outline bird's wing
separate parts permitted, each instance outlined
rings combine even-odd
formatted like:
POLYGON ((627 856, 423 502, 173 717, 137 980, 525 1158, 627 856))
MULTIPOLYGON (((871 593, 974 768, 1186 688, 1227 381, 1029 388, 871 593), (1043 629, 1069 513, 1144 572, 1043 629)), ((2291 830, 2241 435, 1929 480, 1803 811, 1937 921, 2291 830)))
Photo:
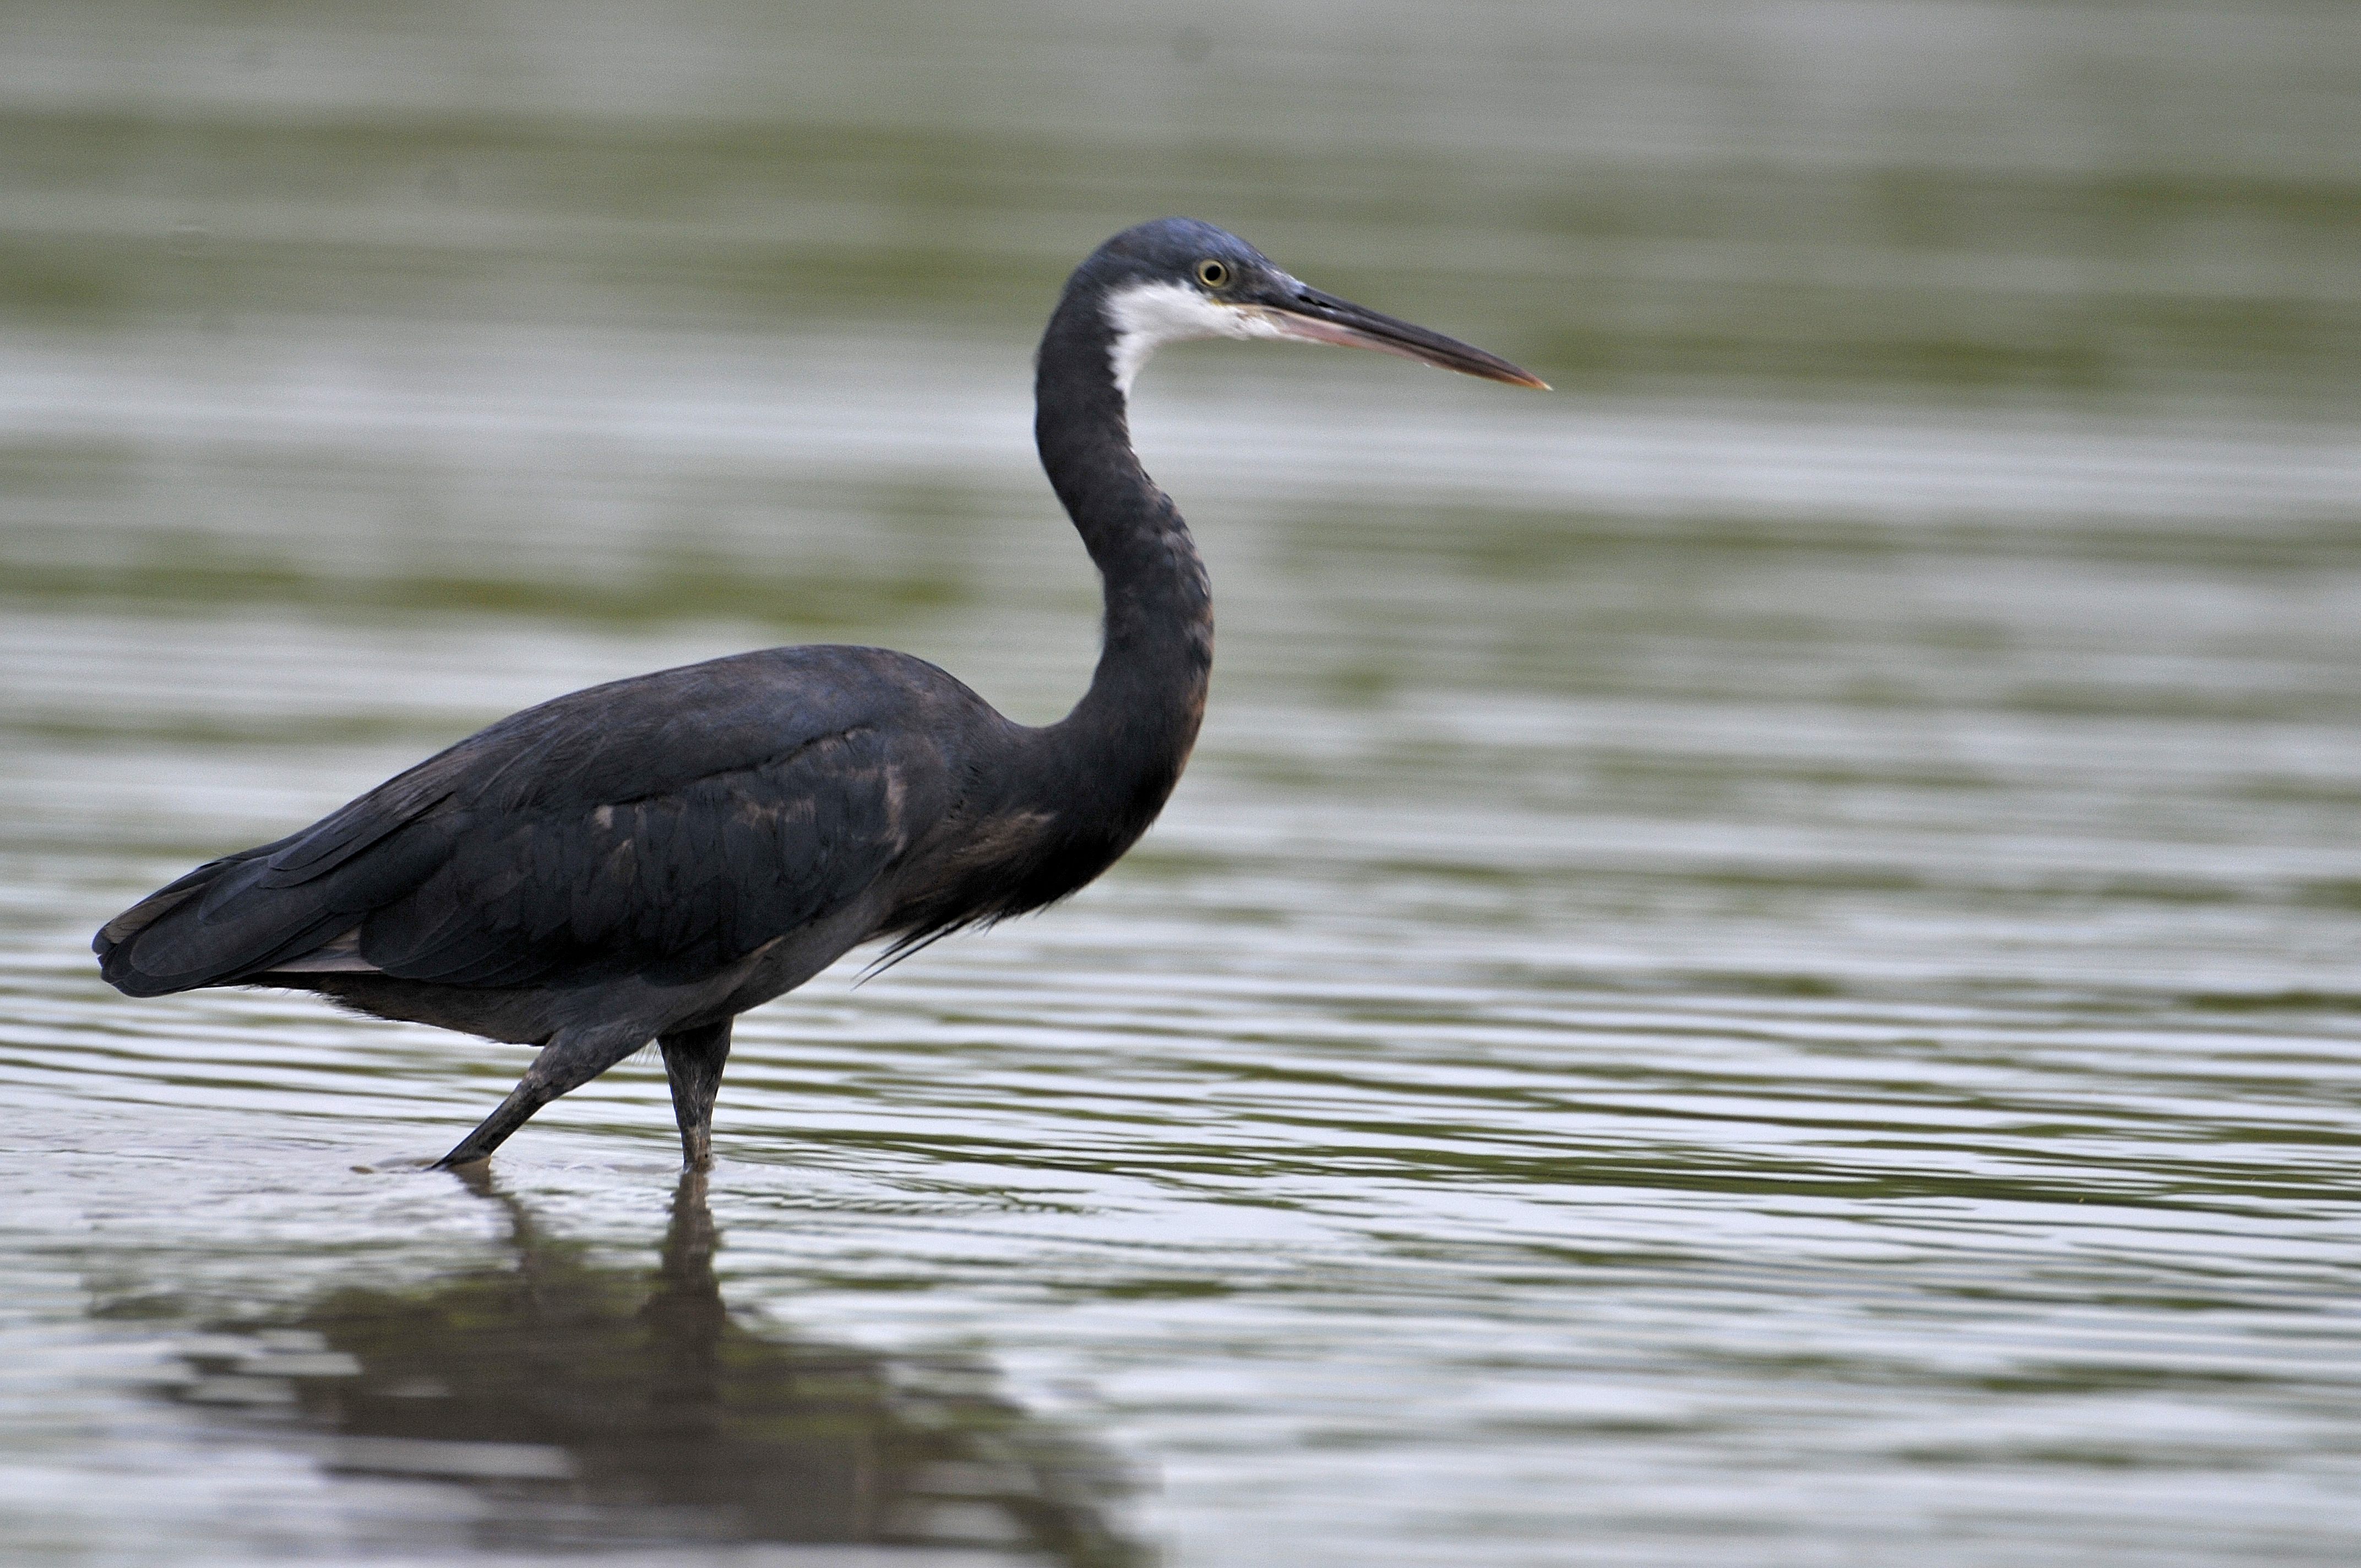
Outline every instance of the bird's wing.
POLYGON ((812 738, 781 755, 622 801, 559 805, 527 813, 456 807, 433 813, 331 873, 323 891, 333 904, 365 906, 357 955, 385 974, 455 985, 505 986, 639 974, 662 984, 709 972, 843 905, 873 883, 909 843, 906 744, 870 728, 812 738), (386 883, 407 890, 387 900, 386 883))
POLYGON ((872 883, 949 804, 948 781, 955 774, 930 685, 868 651, 798 649, 737 657, 579 692, 507 718, 377 788, 300 834, 202 869, 112 923, 99 942, 110 980, 147 993, 252 976, 335 941, 368 967, 399 977, 470 987, 572 983, 636 972, 661 982, 703 974, 840 907, 872 883))

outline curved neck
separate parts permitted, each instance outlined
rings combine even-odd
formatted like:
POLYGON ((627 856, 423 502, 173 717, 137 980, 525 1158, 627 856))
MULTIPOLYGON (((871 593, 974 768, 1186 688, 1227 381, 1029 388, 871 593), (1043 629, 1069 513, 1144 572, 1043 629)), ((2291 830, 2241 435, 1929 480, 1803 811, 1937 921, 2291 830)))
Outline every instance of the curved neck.
POLYGON ((1202 718, 1212 656, 1213 627, 1210 584, 1193 541, 1174 503, 1144 473, 1130 444, 1126 396, 1117 385, 1111 353, 1114 334, 1093 291, 1075 290, 1061 302, 1042 340, 1038 367, 1036 436, 1042 465, 1103 577, 1104 602, 1103 651, 1088 692, 1069 716, 1050 729, 1089 790, 1126 818, 1137 817, 1134 838, 1162 806, 1190 753, 1202 718))

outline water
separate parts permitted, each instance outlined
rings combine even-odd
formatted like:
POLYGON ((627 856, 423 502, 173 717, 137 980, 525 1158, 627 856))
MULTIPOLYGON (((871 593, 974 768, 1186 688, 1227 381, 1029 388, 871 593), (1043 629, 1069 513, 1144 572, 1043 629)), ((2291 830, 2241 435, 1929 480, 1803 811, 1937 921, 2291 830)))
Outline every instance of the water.
POLYGON ((2354 22, 2335 9, 1757 5, 1223 10, 870 10, 822 23, 733 5, 588 16, 516 5, 313 16, 19 7, 0 60, 0 1553, 25 1563, 505 1562, 601 1549, 628 1563, 2344 1563, 2360 1551, 2361 577, 2354 22), (544 1113, 475 1185, 417 1171, 504 1091, 524 1054, 257 992, 127 1003, 92 972, 90 929, 196 859, 274 837, 502 711, 593 681, 772 641, 875 641, 936 658, 1020 718, 1054 718, 1088 675, 1095 585, 1030 462, 1027 356, 1062 268, 1118 223, 1172 209, 1229 222, 1312 280, 1502 351, 1560 383, 1547 399, 1358 356, 1212 345, 1170 351, 1141 382, 1139 442, 1204 541, 1223 620, 1212 718, 1172 810, 1137 853, 1071 905, 854 983, 850 964, 741 1023, 708 1190, 682 1186, 659 1068, 638 1062, 544 1113))

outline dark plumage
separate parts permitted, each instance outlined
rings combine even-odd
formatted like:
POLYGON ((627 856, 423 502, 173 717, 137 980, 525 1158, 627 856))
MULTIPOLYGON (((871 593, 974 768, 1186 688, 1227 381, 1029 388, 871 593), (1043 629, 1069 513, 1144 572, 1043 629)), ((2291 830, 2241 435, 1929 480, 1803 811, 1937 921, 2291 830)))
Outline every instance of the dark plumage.
POLYGON ((1084 886, 1132 845, 1160 811, 1186 762, 1202 715, 1212 649, 1211 598, 1202 565, 1180 514, 1138 467, 1126 424, 1129 376, 1156 344, 1191 335, 1274 336, 1378 348, 1498 379, 1540 385, 1504 360, 1309 290, 1234 236, 1192 220, 1165 219, 1115 236, 1073 273, 1044 336, 1038 359, 1037 438, 1044 466, 1104 580, 1104 647, 1089 691, 1066 719, 1038 729, 1010 721, 942 669, 888 650, 823 645, 746 653, 578 691, 502 719, 284 839, 208 862, 108 922, 93 944, 107 981, 137 997, 229 983, 310 989, 361 1011, 543 1047, 510 1098, 441 1162, 481 1159, 539 1108, 655 1039, 663 1048, 689 1165, 708 1163, 710 1115, 736 1014, 799 985, 857 944, 887 938, 905 949, 945 932, 1038 908, 1084 886))

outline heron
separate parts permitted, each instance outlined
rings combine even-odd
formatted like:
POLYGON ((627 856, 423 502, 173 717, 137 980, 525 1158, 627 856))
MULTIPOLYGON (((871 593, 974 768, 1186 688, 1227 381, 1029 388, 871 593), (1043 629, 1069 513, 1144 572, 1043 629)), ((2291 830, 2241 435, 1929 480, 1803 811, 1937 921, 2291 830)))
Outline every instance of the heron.
POLYGON ((1501 357, 1309 287, 1223 228, 1170 217, 1115 234, 1072 271, 1037 354, 1036 442, 1042 466, 1103 579, 1102 651, 1085 695, 1063 719, 1038 728, 1010 720, 948 672, 910 654, 862 646, 795 646, 741 653, 589 687, 503 718, 288 837, 202 864, 105 924, 93 942, 104 980, 135 998, 235 984, 312 991, 357 1012, 539 1047, 513 1091, 435 1165, 483 1161, 540 1109, 654 1042, 662 1053, 687 1169, 709 1168, 713 1111, 738 1014, 800 986, 853 948, 883 940, 888 962, 950 933, 1045 907, 1090 883, 1139 839, 1167 802, 1194 746, 1206 704, 1213 631, 1208 574, 1180 512, 1142 468, 1128 434, 1134 378, 1159 345, 1197 338, 1268 339, 1368 348, 1519 387, 1547 385, 1501 357))

